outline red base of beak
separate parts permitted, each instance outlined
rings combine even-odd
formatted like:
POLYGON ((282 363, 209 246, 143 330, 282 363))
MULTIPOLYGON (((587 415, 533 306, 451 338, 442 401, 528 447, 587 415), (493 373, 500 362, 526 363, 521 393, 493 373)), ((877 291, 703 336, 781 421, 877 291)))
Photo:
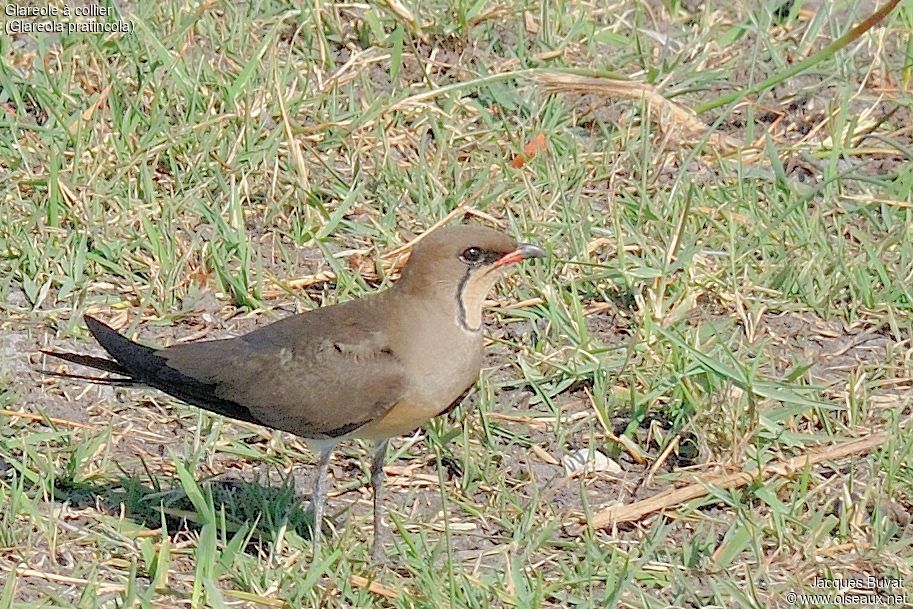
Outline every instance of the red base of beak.
POLYGON ((527 243, 520 243, 515 250, 503 256, 496 261, 494 266, 497 268, 512 264, 517 263, 530 258, 541 258, 546 256, 545 252, 541 247, 527 243))

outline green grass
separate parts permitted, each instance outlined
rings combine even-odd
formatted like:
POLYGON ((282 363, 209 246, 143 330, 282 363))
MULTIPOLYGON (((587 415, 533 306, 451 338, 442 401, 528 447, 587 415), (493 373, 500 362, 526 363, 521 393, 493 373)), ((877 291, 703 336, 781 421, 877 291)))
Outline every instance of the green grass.
POLYGON ((913 454, 910 337, 913 330, 913 8, 907 1, 855 41, 836 51, 830 45, 870 14, 867 2, 796 3, 785 17, 766 5, 708 3, 694 12, 678 1, 615 4, 404 2, 414 21, 380 3, 137 3, 114 18, 135 24, 131 34, 0 37, 0 492, 0 607, 271 607, 630 607, 777 606, 792 592, 817 593, 813 578, 894 577, 913 599, 913 454), (319 560, 312 561, 306 500, 314 457, 298 439, 200 413, 153 391, 111 390, 40 376, 42 346, 83 349, 91 343, 80 316, 94 312, 158 344, 193 335, 213 337, 385 287, 396 273, 375 260, 459 208, 455 218, 495 224, 550 251, 547 262, 528 265, 498 289, 488 320, 489 354, 479 386, 454 413, 395 443, 388 462, 391 566, 369 565, 370 505, 365 447, 345 444, 334 461, 329 510, 336 528, 319 560), (873 451, 668 507, 663 514, 601 530, 585 524, 612 502, 644 499, 709 474, 748 469, 881 431, 890 439, 873 451), (666 99, 700 112, 710 131, 692 138, 644 103, 592 93, 549 93, 538 80, 545 71, 583 72, 653 84, 666 99), (623 469, 568 477, 555 461, 581 448, 603 451, 623 469), (510 163, 539 132, 547 148, 517 169, 510 163), (740 155, 719 149, 709 134, 722 133, 744 149, 740 155))

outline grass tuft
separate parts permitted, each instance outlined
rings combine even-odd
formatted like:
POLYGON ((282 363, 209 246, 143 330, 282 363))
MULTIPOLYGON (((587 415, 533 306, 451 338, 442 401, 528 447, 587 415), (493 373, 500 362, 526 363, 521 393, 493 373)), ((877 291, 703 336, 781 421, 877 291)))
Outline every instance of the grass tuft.
POLYGON ((133 3, 96 20, 132 24, 130 34, 11 34, 0 39, 0 565, 0 607, 374 607, 609 607, 839 605, 820 580, 882 578, 864 592, 891 606, 909 604, 913 588, 911 439, 913 299, 913 96, 913 7, 908 3, 708 3, 675 1, 601 4, 478 2, 288 3, 266 0, 253 3, 133 3), (89 343, 80 316, 95 313, 151 345, 238 333, 285 315, 360 296, 394 281, 408 245, 433 225, 464 220, 493 225, 548 249, 548 260, 525 267, 496 291, 487 317, 486 371, 463 405, 416 435, 396 441, 387 464, 391 565, 371 565, 367 451, 356 443, 343 446, 331 469, 330 514, 334 530, 321 557, 312 561, 306 500, 315 458, 298 439, 203 414, 152 391, 113 389, 40 375, 42 346, 79 350, 89 343), (562 458, 580 452, 613 460, 618 469, 567 473, 562 458))

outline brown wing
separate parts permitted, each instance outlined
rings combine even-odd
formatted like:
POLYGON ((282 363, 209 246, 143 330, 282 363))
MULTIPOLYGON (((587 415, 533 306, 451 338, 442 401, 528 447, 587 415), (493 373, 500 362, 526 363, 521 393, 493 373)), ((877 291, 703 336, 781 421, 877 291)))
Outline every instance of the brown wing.
POLYGON ((306 437, 333 437, 343 435, 380 416, 399 401, 407 386, 405 371, 386 339, 384 330, 371 323, 374 303, 369 299, 316 310, 280 321, 238 338, 173 346, 157 352, 167 363, 167 368, 209 389, 216 399, 241 406, 259 423, 306 437))

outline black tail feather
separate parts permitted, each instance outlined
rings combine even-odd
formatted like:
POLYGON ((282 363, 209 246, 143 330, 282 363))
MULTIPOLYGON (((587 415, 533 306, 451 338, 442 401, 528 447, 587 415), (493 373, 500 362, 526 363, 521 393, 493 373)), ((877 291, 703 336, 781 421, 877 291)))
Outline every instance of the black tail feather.
POLYGON ((99 370, 129 377, 133 375, 124 367, 115 361, 105 358, 81 354, 66 352, 61 352, 43 349, 40 351, 47 355, 63 360, 99 370))
POLYGON ((189 403, 222 415, 256 424, 260 423, 245 406, 216 395, 216 386, 188 376, 169 366, 167 360, 157 350, 131 341, 103 322, 87 315, 83 317, 92 334, 113 359, 64 352, 42 351, 47 354, 63 360, 119 375, 127 378, 87 377, 65 373, 48 373, 56 376, 78 379, 101 384, 120 385, 148 385, 189 403))
POLYGON ((47 370, 40 370, 42 374, 59 378, 63 378, 83 381, 100 385, 125 386, 137 386, 142 384, 141 382, 131 378, 108 377, 102 376, 96 377, 92 376, 58 372, 47 370))
POLYGON ((142 377, 144 372, 153 372, 163 364, 155 355, 157 350, 134 342, 121 335, 114 329, 95 318, 85 314, 84 319, 90 331, 99 343, 125 372, 127 376, 142 377), (152 366, 153 370, 149 370, 151 361, 155 362, 152 366))

